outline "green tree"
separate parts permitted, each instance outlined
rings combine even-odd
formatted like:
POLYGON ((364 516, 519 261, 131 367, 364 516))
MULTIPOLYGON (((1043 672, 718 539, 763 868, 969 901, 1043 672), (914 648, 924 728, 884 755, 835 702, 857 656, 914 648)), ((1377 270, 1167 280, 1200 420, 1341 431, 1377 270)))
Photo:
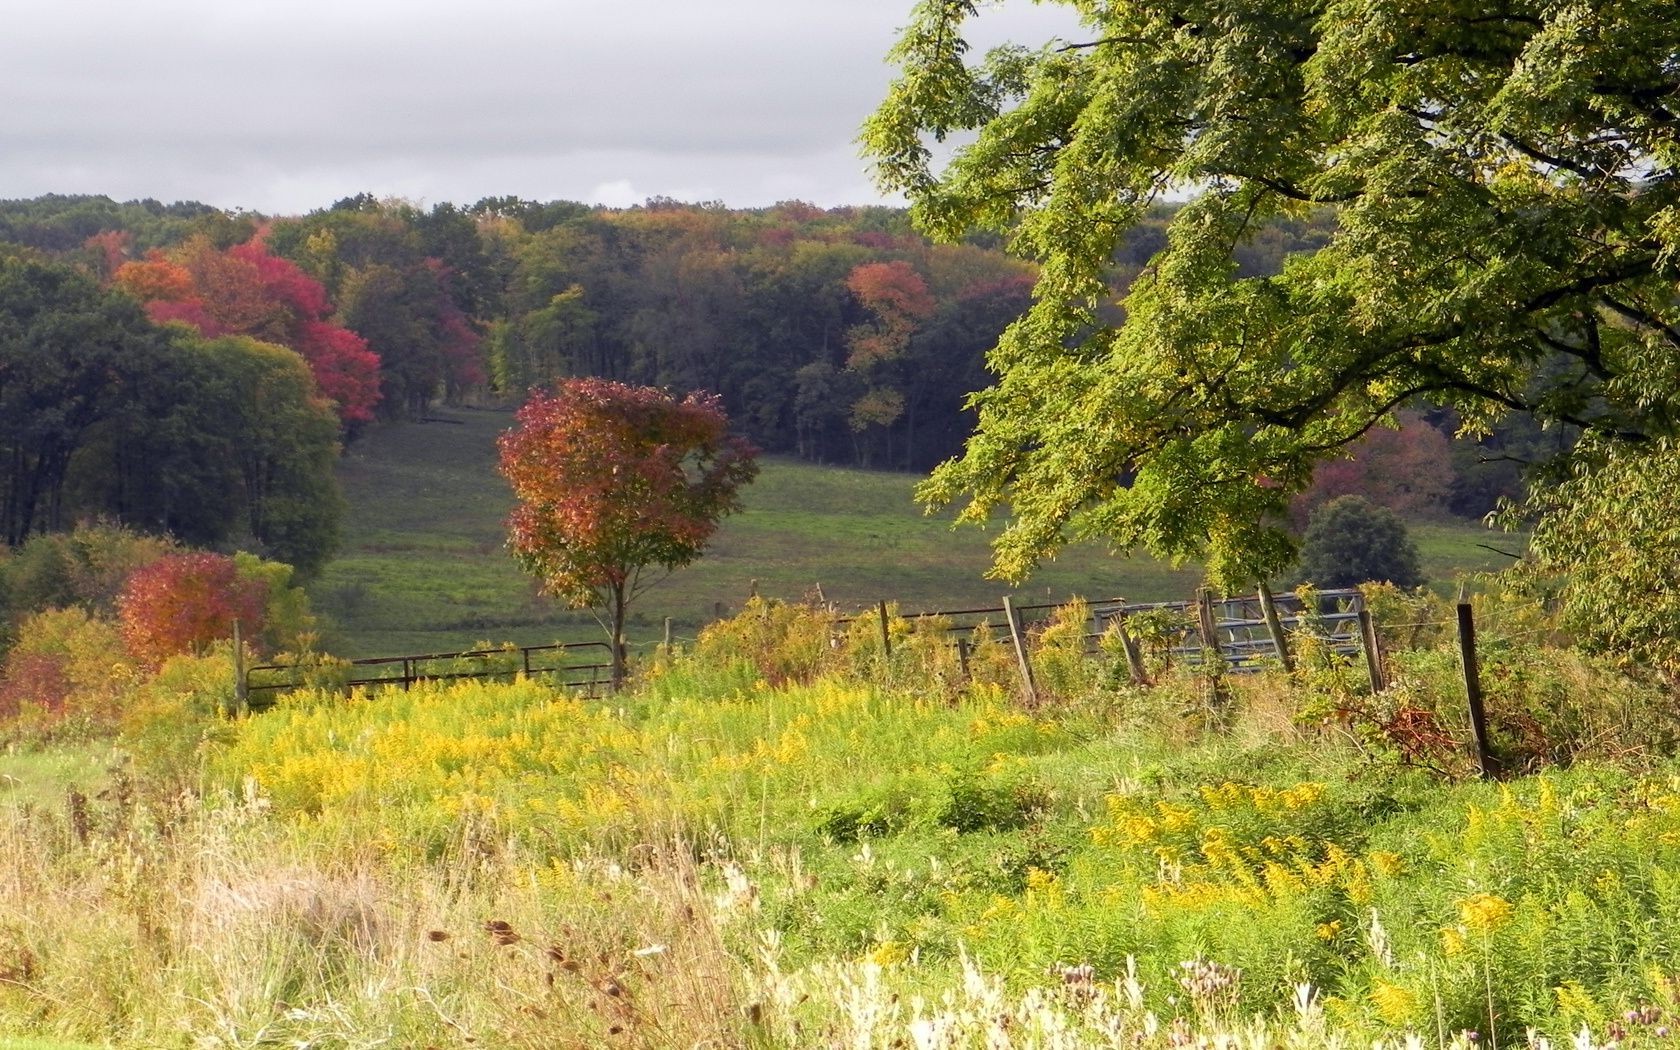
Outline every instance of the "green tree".
POLYGON ((1558 589, 1560 619, 1582 645, 1626 661, 1654 662, 1673 670, 1680 665, 1680 589, 1675 584, 1674 567, 1680 559, 1680 448, 1672 439, 1635 446, 1618 446, 1590 439, 1578 450, 1575 470, 1557 486, 1536 491, 1547 509, 1531 539, 1531 559, 1522 566, 1521 575, 1543 592, 1558 589))
POLYGON ((165 339, 146 319, 138 304, 123 295, 102 290, 85 274, 70 267, 23 258, 0 258, 0 540, 16 546, 35 530, 57 528, 62 522, 64 485, 73 460, 95 427, 118 410, 126 390, 159 366, 166 353, 165 339))
POLYGON ((1389 509, 1375 505, 1363 497, 1350 495, 1337 498, 1317 508, 1311 515, 1301 545, 1299 572, 1302 579, 1322 588, 1352 587, 1365 582, 1387 582, 1409 589, 1425 582, 1417 549, 1399 516, 1389 509))
POLYGON ((1176 557, 1202 556, 1225 583, 1243 583, 1287 563, 1292 546, 1277 522, 1318 461, 1422 396, 1451 409, 1475 432, 1518 410, 1619 443, 1657 440, 1680 429, 1680 25, 1666 0, 1571 3, 1386 0, 1150 0, 1121 4, 1068 0, 1084 29, 1038 50, 1005 47, 970 65, 962 32, 974 0, 923 0, 893 54, 903 70, 863 133, 883 185, 909 193, 920 228, 951 240, 973 227, 1009 230, 1013 249, 1041 266, 1033 309, 1004 335, 990 359, 997 383, 975 399, 980 425, 963 456, 940 467, 922 492, 933 503, 969 496, 970 521, 1008 501, 1015 515, 996 543, 998 572, 1018 578, 1070 536, 1092 535, 1176 557), (1169 219, 1167 242, 1128 290, 1123 323, 1108 322, 1110 264, 1127 233, 1164 192, 1200 192, 1169 219), (1268 221, 1335 208, 1336 226, 1319 247, 1290 256, 1276 275, 1242 275, 1237 255, 1268 221), (977 136, 936 171, 928 141, 968 132, 977 136))

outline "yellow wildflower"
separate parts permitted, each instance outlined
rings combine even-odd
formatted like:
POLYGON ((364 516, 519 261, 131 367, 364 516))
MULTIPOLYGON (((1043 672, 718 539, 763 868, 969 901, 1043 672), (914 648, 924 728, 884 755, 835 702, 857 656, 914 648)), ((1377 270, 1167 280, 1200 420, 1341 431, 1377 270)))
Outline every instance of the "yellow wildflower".
POLYGON ((1389 1024, 1402 1025, 1411 1020, 1417 1004, 1416 996, 1408 989, 1386 981, 1378 980, 1369 995, 1380 1017, 1389 1024))
POLYGON ((1587 1019, 1595 1016, 1598 1011, 1592 999, 1580 982, 1571 980, 1553 988, 1560 1012, 1566 1017, 1572 1019, 1587 1019))
POLYGON ((1395 877, 1404 871, 1404 860, 1398 853, 1382 850, 1374 850, 1370 855, 1371 866, 1380 874, 1386 877, 1395 877))
POLYGON ((1513 906, 1507 900, 1492 894, 1478 893, 1458 903, 1463 924, 1470 930, 1483 934, 1488 934, 1508 920, 1513 911, 1513 906))

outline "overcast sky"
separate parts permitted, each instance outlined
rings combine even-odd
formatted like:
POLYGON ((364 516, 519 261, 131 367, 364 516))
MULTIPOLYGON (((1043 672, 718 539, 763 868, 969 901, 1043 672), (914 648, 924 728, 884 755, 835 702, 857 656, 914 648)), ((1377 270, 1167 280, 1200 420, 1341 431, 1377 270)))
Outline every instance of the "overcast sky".
MULTIPOLYGON (((858 156, 857 130, 892 76, 883 58, 909 13, 909 0, 174 0, 0 0, 0 199, 54 192, 181 200, 280 214, 300 213, 362 191, 429 204, 504 195, 628 206, 655 195, 747 208, 795 198, 826 206, 882 202, 858 156)), ((984 15, 974 41, 1039 43, 1072 25, 1065 10, 1019 3, 984 15)))

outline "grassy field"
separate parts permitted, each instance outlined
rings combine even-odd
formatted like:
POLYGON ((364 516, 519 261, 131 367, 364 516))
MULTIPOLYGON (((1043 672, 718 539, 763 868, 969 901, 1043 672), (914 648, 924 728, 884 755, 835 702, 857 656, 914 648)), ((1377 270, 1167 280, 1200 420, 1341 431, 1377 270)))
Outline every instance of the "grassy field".
MULTIPOLYGON (((439 421, 378 429, 348 450, 339 473, 350 505, 341 553, 310 589, 316 608, 331 619, 326 645, 343 656, 368 656, 457 650, 481 641, 525 644, 599 639, 599 629, 587 612, 568 611, 540 598, 502 546, 511 497, 495 468, 495 437, 512 424, 511 414, 485 410, 440 411, 439 421)), ((990 531, 951 528, 949 514, 926 516, 913 501, 913 475, 852 470, 771 459, 745 495, 746 511, 726 521, 702 561, 667 578, 643 595, 632 618, 633 637, 652 641, 669 615, 679 636, 690 636, 720 613, 736 611, 755 585, 764 596, 796 600, 820 586, 825 597, 845 608, 861 608, 881 600, 898 601, 907 611, 996 604, 1009 587, 987 577, 990 531)), ((1014 593, 1023 601, 1061 600, 1072 595, 1157 600, 1188 596, 1200 577, 1194 566, 1177 569, 1148 557, 1122 557, 1089 543, 1070 548, 1014 593)), ((1508 559, 1476 546, 1489 538, 1485 530, 1465 525, 1427 524, 1413 528, 1430 576, 1445 581, 1462 572, 1501 567, 1508 559)))
MULTIPOLYGON (((44 791, 0 801, 0 1031, 33 1037, 20 1050, 110 1047, 669 1047, 1181 1050, 1185 1047, 1635 1048, 1669 1046, 1680 1011, 1680 783, 1671 700, 1572 653, 1489 635, 1486 711, 1502 756, 1536 772, 1491 785, 1473 777, 1452 646, 1392 652, 1397 692, 1414 717, 1392 721, 1335 663, 1239 680, 1216 710, 1194 676, 1169 674, 1155 653, 1156 685, 1130 688, 1111 654, 1087 657, 1076 618, 1032 639, 1043 695, 1025 706, 1012 694, 1013 654, 996 641, 978 645, 963 677, 942 637, 904 630, 890 659, 867 631, 832 642, 819 614, 790 608, 739 617, 605 705, 558 693, 540 680, 429 682, 356 696, 311 694, 255 717, 221 723, 192 695, 145 715, 125 788, 93 795, 76 822, 44 791)), ((43 779, 80 777, 99 758, 91 751, 35 767, 43 779)))
POLYGON ((62 804, 66 790, 75 789, 91 795, 104 786, 113 765, 119 760, 119 753, 108 743, 84 743, 57 747, 46 750, 18 749, 0 752, 0 805, 35 806, 57 806, 62 804))

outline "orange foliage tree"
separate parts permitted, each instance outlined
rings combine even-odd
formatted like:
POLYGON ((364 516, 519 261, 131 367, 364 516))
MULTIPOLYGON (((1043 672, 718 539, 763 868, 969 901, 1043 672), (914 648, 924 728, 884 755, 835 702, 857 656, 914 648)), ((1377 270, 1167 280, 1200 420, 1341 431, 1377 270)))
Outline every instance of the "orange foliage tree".
POLYGON ((123 642, 132 656, 148 666, 158 666, 170 655, 201 650, 214 641, 231 637, 234 621, 238 621, 246 638, 259 637, 263 629, 268 586, 263 580, 240 576, 233 557, 205 552, 168 554, 132 573, 118 601, 123 642))
POLYGON ((645 570, 656 569, 663 575, 697 559, 723 516, 739 509, 738 489, 757 475, 756 447, 728 433, 728 421, 717 395, 694 393, 679 401, 664 391, 589 378, 561 381, 554 393, 536 391, 518 413, 516 427, 500 438, 500 466, 519 502, 509 521, 509 547, 522 567, 540 579, 546 591, 578 608, 606 609, 602 624, 612 639, 612 683, 621 685, 625 674, 624 620, 629 602, 651 579, 645 570))

